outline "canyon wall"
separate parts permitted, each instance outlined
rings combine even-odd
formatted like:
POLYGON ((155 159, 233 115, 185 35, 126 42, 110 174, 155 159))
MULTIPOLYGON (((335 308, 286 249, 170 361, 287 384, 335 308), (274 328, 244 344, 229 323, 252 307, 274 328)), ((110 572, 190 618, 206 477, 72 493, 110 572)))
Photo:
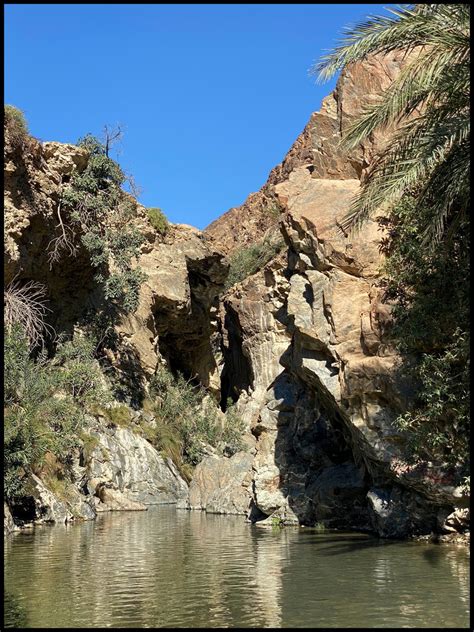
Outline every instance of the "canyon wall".
MULTIPOLYGON (((377 134, 351 152, 340 145, 341 135, 367 104, 376 101, 405 63, 400 54, 394 53, 349 67, 342 73, 335 91, 324 100, 320 111, 315 113, 280 166, 274 168, 261 191, 250 196, 242 207, 232 209, 204 230, 214 244, 229 254, 262 236, 269 227, 267 209, 271 199, 280 210, 279 225, 288 249, 262 270, 231 289, 222 297, 221 320, 226 336, 223 343, 231 362, 246 369, 246 377, 239 371, 226 370, 236 378, 233 388, 242 392, 238 405, 255 440, 252 464, 246 476, 240 472, 242 504, 249 518, 265 525, 275 517, 287 522, 311 525, 319 522, 331 527, 368 529, 384 536, 402 536, 445 529, 459 516, 468 516, 468 498, 456 481, 455 472, 435 463, 409 464, 404 439, 392 422, 413 400, 413 386, 406 377, 407 358, 400 358, 385 335, 390 326, 392 305, 385 302, 380 283, 382 257, 379 247, 383 234, 376 221, 369 221, 358 234, 346 235, 339 224, 370 168, 371 161, 390 139, 391 129, 377 134)), ((209 459, 201 464, 190 488, 191 506, 199 506, 201 481, 221 464, 209 459)))
MULTIPOLYGON (((261 191, 251 194, 242 206, 231 209, 202 232, 185 225, 172 225, 164 237, 152 228, 145 209, 138 204, 133 222, 146 237, 137 263, 148 276, 141 288, 138 309, 115 326, 120 350, 109 352, 109 361, 138 395, 126 402, 133 410, 131 428, 115 427, 99 416, 89 418, 88 433, 95 438, 94 448, 86 459, 82 450, 75 455, 74 500, 59 501, 40 477, 32 477, 29 506, 6 508, 8 531, 15 529, 13 518, 60 521, 94 517, 99 510, 144 509, 148 504, 177 503, 179 508, 241 514, 258 525, 283 523, 369 531, 388 538, 466 530, 469 498, 456 482, 455 473, 435 463, 409 464, 403 437, 392 422, 413 400, 413 386, 406 378, 406 358, 401 358, 388 341, 392 306, 385 301, 380 284, 382 258, 379 247, 382 234, 376 221, 369 221, 357 235, 343 234, 339 225, 378 151, 390 140, 390 130, 376 134, 349 153, 340 146, 341 135, 367 103, 375 101, 400 70, 403 60, 397 52, 344 70, 333 93, 326 97, 280 165, 273 169, 261 191), (143 407, 148 381, 160 364, 202 385, 225 414, 229 398, 245 424, 244 449, 230 456, 211 451, 195 468, 189 487, 171 460, 158 453, 138 431, 141 420, 155 421, 143 407), (262 239, 270 231, 280 230, 286 247, 261 270, 226 291, 222 290, 229 269, 225 256, 262 239)), ((87 164, 87 152, 69 144, 31 142, 27 153, 16 150, 7 140, 5 148, 5 284, 38 281, 48 289, 49 323, 58 334, 77 331, 84 311, 99 308, 103 299, 94 280, 94 270, 84 249, 51 265, 46 254, 57 223, 61 185, 87 164)))

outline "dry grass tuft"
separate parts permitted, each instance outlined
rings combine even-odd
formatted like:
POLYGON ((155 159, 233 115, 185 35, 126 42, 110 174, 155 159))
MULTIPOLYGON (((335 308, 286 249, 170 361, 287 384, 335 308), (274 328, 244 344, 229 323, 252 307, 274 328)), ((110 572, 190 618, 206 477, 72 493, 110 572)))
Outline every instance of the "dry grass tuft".
POLYGON ((13 280, 4 290, 4 325, 9 332, 15 324, 20 324, 24 330, 31 347, 44 346, 45 336, 47 333, 54 334, 54 329, 45 322, 46 311, 51 311, 46 305, 46 287, 37 281, 28 281, 25 285, 20 285, 18 281, 13 280))

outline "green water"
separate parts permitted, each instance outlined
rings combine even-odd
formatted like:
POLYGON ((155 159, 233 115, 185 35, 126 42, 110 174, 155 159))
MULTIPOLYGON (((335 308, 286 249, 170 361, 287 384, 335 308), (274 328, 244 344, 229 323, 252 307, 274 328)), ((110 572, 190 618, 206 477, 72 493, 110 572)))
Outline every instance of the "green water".
POLYGON ((102 515, 94 522, 63 526, 40 526, 30 533, 20 533, 5 539, 5 625, 11 627, 357 627, 469 627, 469 558, 467 548, 420 543, 383 541, 363 535, 343 533, 321 533, 305 528, 266 529, 245 523, 242 517, 215 516, 158 506, 146 512, 133 512, 102 515))

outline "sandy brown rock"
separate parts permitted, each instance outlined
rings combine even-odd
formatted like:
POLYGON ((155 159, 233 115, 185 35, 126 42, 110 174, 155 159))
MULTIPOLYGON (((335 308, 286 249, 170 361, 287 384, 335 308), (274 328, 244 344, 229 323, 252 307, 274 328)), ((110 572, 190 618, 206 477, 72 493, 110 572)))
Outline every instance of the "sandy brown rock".
POLYGON ((196 467, 189 491, 189 498, 187 506, 192 509, 203 509, 210 513, 233 514, 248 514, 251 500, 251 472, 252 456, 245 452, 239 452, 229 458, 207 457, 196 467))
POLYGON ((228 254, 242 245, 260 240, 270 224, 263 222, 265 204, 274 199, 280 209, 280 226, 288 248, 287 254, 226 292, 221 313, 224 352, 223 393, 239 399, 237 405, 256 439, 252 466, 253 498, 257 519, 267 516, 282 516, 284 521, 313 525, 316 520, 332 526, 371 529, 386 537, 402 537, 436 527, 439 508, 465 507, 466 499, 443 468, 434 464, 408 465, 403 440, 393 421, 413 397, 412 386, 405 378, 403 363, 385 336, 391 325, 391 305, 386 303, 379 285, 382 261, 379 246, 383 236, 376 221, 369 221, 359 233, 348 235, 339 226, 375 157, 387 143, 393 130, 379 131, 354 150, 348 151, 340 144, 341 135, 367 104, 375 102, 398 74, 404 59, 397 52, 349 67, 341 75, 336 90, 325 99, 281 165, 275 168, 261 191, 251 195, 241 207, 229 211, 206 229, 205 234, 228 254), (276 389, 281 389, 282 397, 269 395, 276 389))
POLYGON ((267 212, 272 208, 286 210, 284 195, 277 193, 277 187, 293 177, 296 170, 304 169, 311 178, 322 180, 359 180, 364 177, 370 162, 386 143, 391 130, 377 133, 354 150, 347 152, 340 144, 341 134, 360 113, 366 104, 375 102, 398 74, 404 62, 404 55, 395 51, 386 56, 377 56, 351 66, 342 72, 335 91, 323 100, 320 110, 314 113, 282 162, 274 168, 260 191, 250 194, 244 204, 229 210, 208 226, 204 232, 218 248, 227 254, 237 249, 261 239, 269 228, 278 220, 278 213, 267 212))

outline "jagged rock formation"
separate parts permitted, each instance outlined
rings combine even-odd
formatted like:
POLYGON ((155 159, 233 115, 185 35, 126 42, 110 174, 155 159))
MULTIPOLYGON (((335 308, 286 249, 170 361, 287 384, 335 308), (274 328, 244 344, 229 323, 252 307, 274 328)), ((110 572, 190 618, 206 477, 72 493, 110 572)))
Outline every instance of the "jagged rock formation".
MULTIPOLYGON (((222 255, 208 246, 200 231, 185 225, 170 225, 165 239, 151 227, 145 208, 137 205, 134 223, 146 238, 138 263, 148 277, 141 287, 138 310, 115 325, 118 343, 117 349, 106 349, 108 360, 131 388, 145 396, 148 378, 152 375, 158 363, 166 363, 170 369, 194 378, 218 394, 220 381, 212 346, 217 328, 217 299, 228 269, 222 255)), ((57 143, 42 143, 29 138, 22 148, 9 141, 7 132, 5 150, 5 287, 13 280, 20 286, 30 281, 40 282, 47 290, 49 323, 57 334, 74 332, 87 309, 100 306, 101 296, 94 278, 94 270, 86 250, 80 248, 73 258, 65 251, 59 261, 51 263, 48 258, 49 245, 57 225, 61 185, 67 182, 74 170, 82 171, 87 163, 87 151, 76 146, 57 143)), ((12 532, 15 522, 63 522, 78 518, 91 519, 100 511, 145 509, 148 504, 176 503, 187 496, 188 486, 170 459, 162 457, 133 424, 130 428, 113 428, 100 416, 89 420, 89 433, 97 444, 87 458, 84 450, 75 456, 74 479, 62 498, 48 487, 47 481, 36 475, 30 477, 27 496, 5 512, 5 531, 12 532)))
POLYGON ((112 490, 120 492, 127 500, 145 505, 175 503, 183 498, 187 497, 188 488, 171 459, 162 457, 145 438, 127 428, 104 428, 96 424, 89 434, 98 440, 84 468, 82 487, 86 487, 90 494, 107 503, 104 499, 112 490))
MULTIPOLYGON (((259 525, 271 524, 272 516, 291 524, 312 525, 319 522, 333 528, 370 530, 386 538, 467 529, 469 499, 453 483, 453 476, 430 463, 415 468, 406 464, 403 441, 392 422, 411 400, 411 386, 404 377, 404 363, 384 337, 391 320, 391 306, 385 302, 378 283, 381 265, 379 224, 370 221, 353 239, 340 232, 339 223, 389 133, 379 134, 349 153, 339 145, 341 134, 367 103, 377 98, 399 71, 403 60, 397 52, 344 70, 335 91, 324 100, 280 165, 273 169, 264 187, 201 232, 184 225, 172 226, 164 239, 151 228, 145 209, 138 204, 135 222, 146 237, 138 263, 148 277, 141 287, 138 309, 115 327, 121 349, 109 352, 109 362, 139 390, 146 391, 147 380, 160 362, 205 386, 225 411, 229 397, 246 425, 246 449, 228 457, 211 454, 197 466, 189 488, 173 465, 130 428, 110 428, 101 418, 91 420, 89 431, 98 441, 89 458, 77 454, 73 499, 62 503, 38 477, 32 483, 30 514, 37 520, 69 520, 74 515, 89 518, 104 510, 145 509, 147 504, 177 502, 178 507, 244 515, 259 525), (228 268, 223 255, 256 241, 278 226, 288 247, 261 270, 221 295, 228 268)), ((84 309, 97 307, 101 299, 85 249, 50 266, 46 252, 55 228, 61 183, 86 165, 87 155, 75 146, 33 142, 26 156, 7 143, 5 168, 6 206, 5 282, 34 280, 45 284, 49 291, 52 324, 58 332, 74 330, 84 309)), ((11 532, 13 520, 7 507, 6 527, 11 532)))
MULTIPOLYGON (((205 229, 214 243, 228 253, 262 234, 261 222, 268 199, 273 198, 281 209, 280 227, 288 247, 287 260, 277 259, 223 296, 224 358, 223 385, 232 396, 240 392, 238 406, 256 440, 251 468, 252 494, 247 507, 248 517, 277 516, 290 523, 309 524, 320 522, 332 527, 370 529, 388 538, 428 532, 446 524, 446 516, 469 502, 460 488, 454 487, 453 474, 431 464, 415 467, 406 464, 403 442, 392 421, 409 403, 412 390, 404 377, 403 362, 383 337, 390 320, 391 305, 384 303, 378 282, 381 259, 379 244, 382 236, 375 221, 370 222, 353 239, 342 233, 338 226, 373 159, 390 135, 376 135, 352 152, 346 152, 338 145, 342 132, 367 102, 374 100, 401 69, 402 57, 396 53, 345 70, 334 93, 324 100, 320 112, 315 113, 283 163, 273 170, 262 191, 251 196, 241 208, 232 209, 205 229), (250 214, 256 214, 251 223, 246 223, 250 214)), ((189 491, 195 495, 210 482, 194 478, 189 491)))

